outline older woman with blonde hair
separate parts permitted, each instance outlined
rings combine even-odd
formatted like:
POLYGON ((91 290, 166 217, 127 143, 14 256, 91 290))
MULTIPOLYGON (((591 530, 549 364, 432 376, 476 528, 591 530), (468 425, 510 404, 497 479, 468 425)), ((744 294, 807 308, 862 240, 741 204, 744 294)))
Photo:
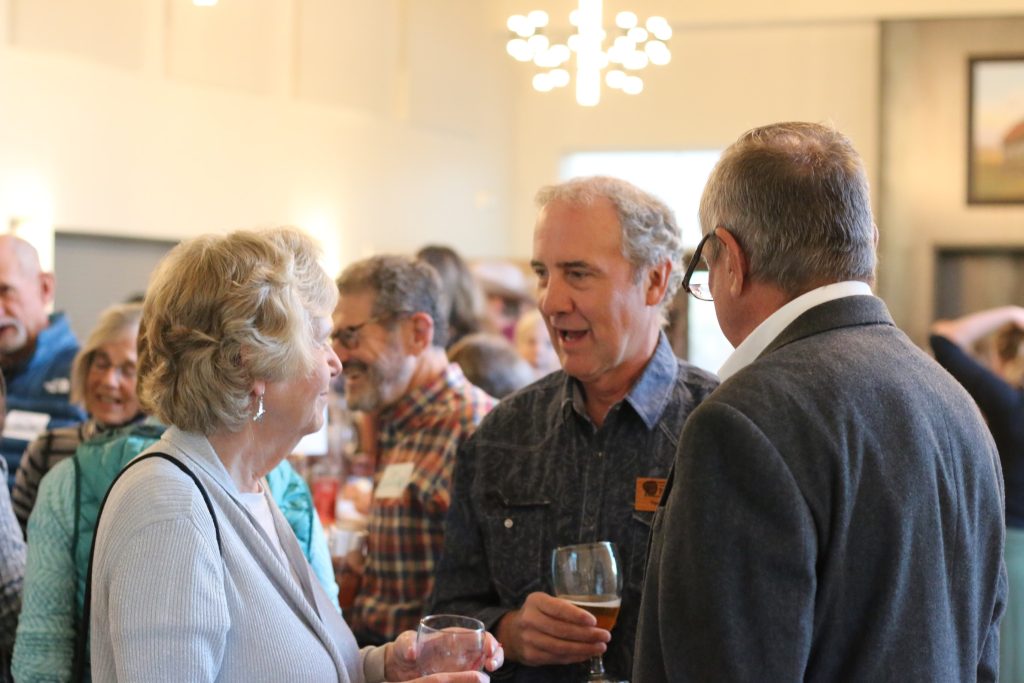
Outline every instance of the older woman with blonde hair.
MULTIPOLYGON (((411 680, 417 678, 411 631, 383 647, 359 650, 352 635, 310 571, 286 522, 267 492, 264 477, 306 435, 322 426, 330 382, 342 369, 329 341, 337 288, 317 262, 318 252, 310 239, 295 229, 279 229, 202 237, 182 243, 169 254, 155 272, 146 299, 139 343, 139 389, 143 405, 170 426, 158 443, 130 464, 111 488, 97 525, 91 573, 91 647, 93 679, 105 681, 354 681, 411 680)), ((485 681, 481 672, 428 676, 427 681, 485 681)), ((487 667, 496 669, 504 658, 499 645, 487 639, 487 667)))
POLYGON ((101 313, 97 324, 74 359, 71 376, 71 400, 85 408, 90 418, 81 424, 48 430, 31 442, 21 458, 12 492, 12 504, 22 529, 26 531, 30 513, 35 505, 40 479, 59 462, 73 455, 79 444, 106 432, 145 419, 136 396, 136 344, 142 309, 140 304, 130 303, 111 306, 101 313))

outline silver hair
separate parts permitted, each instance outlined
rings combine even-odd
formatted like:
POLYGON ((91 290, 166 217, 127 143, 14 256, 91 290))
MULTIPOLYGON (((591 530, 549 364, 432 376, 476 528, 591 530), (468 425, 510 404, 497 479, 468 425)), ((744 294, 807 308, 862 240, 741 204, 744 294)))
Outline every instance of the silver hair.
MULTIPOLYGON (((774 284, 793 297, 822 284, 852 279, 873 283, 876 264, 875 237, 868 183, 862 161, 847 137, 833 128, 811 122, 778 123, 748 131, 726 150, 712 173, 702 196, 699 213, 703 233, 723 226, 736 238, 749 260, 750 278, 774 284)), ((707 245, 712 259, 717 256, 721 244, 714 238, 707 245)))
POLYGON ((588 206, 601 196, 612 202, 618 215, 622 231, 622 254, 632 265, 635 280, 639 282, 644 270, 667 260, 671 262, 672 268, 662 306, 671 301, 682 280, 682 240, 681 233, 672 210, 658 198, 621 179, 604 176, 577 177, 564 183, 542 187, 536 195, 535 202, 540 208, 555 200, 578 206, 588 206))
POLYGON ((389 255, 381 255, 368 258, 349 265, 335 282, 341 295, 369 291, 375 295, 371 315, 385 319, 403 313, 426 313, 432 318, 434 329, 432 346, 445 348, 448 336, 448 321, 442 310, 443 298, 441 280, 436 270, 428 264, 409 257, 389 255))
POLYGON ((162 421, 206 436, 223 427, 237 432, 250 422, 252 411, 251 389, 254 380, 280 381, 286 378, 307 375, 315 365, 323 341, 314 336, 313 317, 330 316, 339 296, 329 276, 319 264, 320 249, 310 237, 295 228, 284 227, 257 231, 240 230, 224 235, 206 235, 182 242, 168 253, 154 272, 145 299, 138 343, 138 391, 142 407, 162 421))

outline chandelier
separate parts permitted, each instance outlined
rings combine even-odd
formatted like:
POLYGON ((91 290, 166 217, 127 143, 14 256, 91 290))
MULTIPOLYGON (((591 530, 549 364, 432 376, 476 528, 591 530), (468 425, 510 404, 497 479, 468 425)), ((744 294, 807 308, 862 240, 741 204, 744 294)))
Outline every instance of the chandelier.
POLYGON ((617 35, 606 50, 602 45, 609 34, 603 29, 602 0, 579 0, 578 8, 570 13, 569 22, 577 31, 563 43, 552 43, 545 30, 549 23, 549 15, 542 10, 534 10, 525 15, 512 15, 506 23, 512 35, 506 46, 509 55, 520 62, 531 62, 541 70, 534 75, 532 83, 535 90, 545 92, 568 86, 571 79, 569 67, 575 55, 576 100, 581 106, 596 106, 600 101, 602 74, 604 70, 604 82, 608 87, 632 95, 642 92, 644 83, 638 72, 650 65, 666 65, 672 57, 666 42, 672 37, 672 29, 665 17, 651 16, 642 25, 634 12, 620 11, 615 18, 617 35))

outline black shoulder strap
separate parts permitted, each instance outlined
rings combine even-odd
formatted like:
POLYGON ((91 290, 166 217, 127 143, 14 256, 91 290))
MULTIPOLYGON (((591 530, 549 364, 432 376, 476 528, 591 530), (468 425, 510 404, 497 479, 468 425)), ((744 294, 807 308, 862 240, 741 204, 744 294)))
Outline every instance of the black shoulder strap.
POLYGON ((94 557, 100 519, 108 498, 116 483, 129 468, 146 459, 157 457, 169 461, 191 478, 198 488, 210 513, 213 522, 219 552, 223 555, 223 551, 219 526, 210 497, 198 478, 186 465, 176 458, 164 453, 153 452, 139 457, 131 461, 115 477, 105 495, 97 513, 90 552, 89 564, 86 577, 84 601, 81 620, 76 633, 76 639, 71 680, 84 683, 89 637, 89 627, 91 612, 91 588, 94 557))

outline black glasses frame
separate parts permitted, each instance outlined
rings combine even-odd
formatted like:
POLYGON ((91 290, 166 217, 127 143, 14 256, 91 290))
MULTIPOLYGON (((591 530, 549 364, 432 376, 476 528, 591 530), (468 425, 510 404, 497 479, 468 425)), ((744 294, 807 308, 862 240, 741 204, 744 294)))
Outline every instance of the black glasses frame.
POLYGON ((347 350, 354 350, 359 347, 361 330, 368 325, 375 323, 383 324, 412 315, 412 312, 406 311, 400 311, 395 313, 370 317, 362 323, 355 325, 342 327, 332 332, 329 338, 347 350))
POLYGON ((706 242, 711 238, 715 236, 715 229, 705 234, 698 244, 689 263, 682 282, 682 287, 693 296, 698 299, 704 301, 713 301, 713 297, 708 283, 698 283, 692 284, 691 279, 701 259, 701 254, 706 242))

